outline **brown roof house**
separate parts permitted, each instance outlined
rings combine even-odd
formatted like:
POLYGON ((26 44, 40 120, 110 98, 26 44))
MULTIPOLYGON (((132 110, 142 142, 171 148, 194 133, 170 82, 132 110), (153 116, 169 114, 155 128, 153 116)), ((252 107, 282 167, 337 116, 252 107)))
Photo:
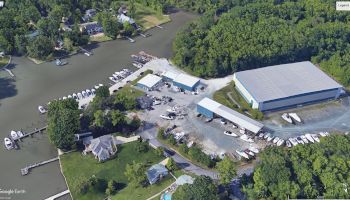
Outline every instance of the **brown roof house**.
POLYGON ((99 160, 101 162, 109 159, 115 155, 117 151, 117 145, 115 137, 114 137, 110 135, 105 135, 94 139, 90 140, 90 144, 86 144, 86 147, 84 151, 85 153, 89 152, 93 152, 91 153, 96 156, 94 157, 99 160))

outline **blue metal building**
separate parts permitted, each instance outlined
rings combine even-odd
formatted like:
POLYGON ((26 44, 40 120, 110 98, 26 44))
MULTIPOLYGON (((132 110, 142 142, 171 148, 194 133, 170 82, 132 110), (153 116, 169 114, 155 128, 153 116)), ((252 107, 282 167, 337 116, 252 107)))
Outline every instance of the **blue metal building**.
POLYGON ((179 74, 173 81, 173 85, 183 89, 186 90, 191 91, 195 91, 197 86, 200 84, 200 79, 195 77, 184 74, 179 74))

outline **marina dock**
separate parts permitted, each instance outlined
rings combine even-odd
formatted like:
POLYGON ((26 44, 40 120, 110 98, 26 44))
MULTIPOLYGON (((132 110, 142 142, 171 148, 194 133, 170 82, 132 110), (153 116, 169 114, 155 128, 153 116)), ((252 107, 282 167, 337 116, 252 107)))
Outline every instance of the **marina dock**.
POLYGON ((23 136, 21 136, 15 139, 13 139, 14 141, 21 140, 21 139, 34 134, 40 132, 41 132, 47 129, 48 126, 46 124, 46 126, 39 128, 37 128, 33 131, 26 133, 27 132, 23 132, 23 136))
POLYGON ((33 164, 30 165, 25 167, 26 168, 22 168, 21 171, 22 176, 29 174, 29 171, 34 168, 50 163, 58 160, 59 158, 60 157, 56 157, 48 160, 33 164))

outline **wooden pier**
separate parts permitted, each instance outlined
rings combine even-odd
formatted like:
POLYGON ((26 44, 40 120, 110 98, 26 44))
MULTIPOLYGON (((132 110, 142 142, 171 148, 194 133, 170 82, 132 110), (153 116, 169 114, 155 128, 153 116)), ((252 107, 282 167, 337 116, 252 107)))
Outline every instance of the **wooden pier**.
POLYGON ((34 168, 50 163, 58 160, 59 158, 60 157, 56 157, 45 161, 33 164, 30 165, 25 167, 26 168, 22 168, 21 171, 22 176, 29 174, 29 171, 34 168))
POLYGON ((48 126, 46 124, 46 126, 39 128, 37 128, 33 131, 26 133, 27 132, 23 132, 23 136, 19 137, 13 140, 15 141, 20 140, 25 137, 32 135, 36 133, 41 132, 47 129, 48 126))

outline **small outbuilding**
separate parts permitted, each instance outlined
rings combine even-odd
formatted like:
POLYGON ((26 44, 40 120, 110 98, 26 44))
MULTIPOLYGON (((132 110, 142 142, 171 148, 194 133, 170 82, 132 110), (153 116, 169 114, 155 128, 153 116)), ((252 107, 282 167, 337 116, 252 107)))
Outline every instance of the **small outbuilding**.
POLYGON ((168 175, 168 169, 163 165, 159 164, 155 164, 148 169, 146 173, 147 177, 148 180, 150 184, 153 184, 160 180, 164 177, 168 175))
POLYGON ((174 86, 176 86, 182 89, 190 91, 194 91, 199 84, 200 83, 200 79, 186 74, 179 74, 173 81, 174 86))
POLYGON ((158 76, 151 74, 147 74, 146 76, 141 79, 137 82, 137 86, 145 90, 150 91, 154 90, 155 89, 160 86, 162 82, 162 78, 158 76))

